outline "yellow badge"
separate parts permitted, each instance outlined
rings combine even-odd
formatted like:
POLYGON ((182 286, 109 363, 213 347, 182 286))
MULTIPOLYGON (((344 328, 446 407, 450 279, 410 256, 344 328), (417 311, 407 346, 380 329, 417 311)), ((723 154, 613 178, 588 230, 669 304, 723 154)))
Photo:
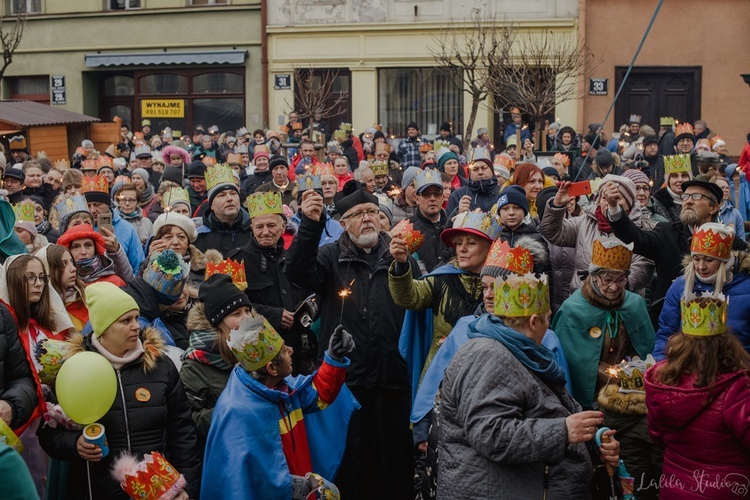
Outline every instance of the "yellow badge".
POLYGON ((141 402, 145 402, 149 401, 151 397, 151 393, 148 389, 141 387, 143 388, 138 388, 135 393, 135 396, 137 400, 141 402))
POLYGON ((602 330, 598 327, 592 327, 589 331, 590 336, 595 339, 598 339, 602 334, 602 330))

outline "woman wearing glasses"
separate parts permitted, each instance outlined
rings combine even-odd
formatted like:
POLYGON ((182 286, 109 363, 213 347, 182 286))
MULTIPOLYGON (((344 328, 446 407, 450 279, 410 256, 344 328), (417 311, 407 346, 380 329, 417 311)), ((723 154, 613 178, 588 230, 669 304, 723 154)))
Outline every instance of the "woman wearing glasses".
POLYGON ((134 183, 126 183, 119 188, 115 193, 114 200, 117 205, 117 210, 121 217, 133 226, 142 244, 144 244, 153 236, 153 224, 151 220, 144 216, 144 210, 139 206, 141 199, 141 195, 134 183))

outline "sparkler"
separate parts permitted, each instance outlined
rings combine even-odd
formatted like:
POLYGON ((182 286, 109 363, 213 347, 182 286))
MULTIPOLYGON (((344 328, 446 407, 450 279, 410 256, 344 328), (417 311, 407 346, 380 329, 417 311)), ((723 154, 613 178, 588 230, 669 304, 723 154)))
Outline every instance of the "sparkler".
POLYGON ((345 302, 347 297, 352 293, 351 287, 356 279, 352 279, 348 287, 343 289, 338 292, 338 296, 342 298, 341 304, 341 308, 339 324, 342 324, 343 315, 345 302))
POLYGON ((391 189, 392 190, 387 191, 388 196, 392 198, 393 199, 397 198, 401 193, 402 191, 399 187, 395 186, 391 189))

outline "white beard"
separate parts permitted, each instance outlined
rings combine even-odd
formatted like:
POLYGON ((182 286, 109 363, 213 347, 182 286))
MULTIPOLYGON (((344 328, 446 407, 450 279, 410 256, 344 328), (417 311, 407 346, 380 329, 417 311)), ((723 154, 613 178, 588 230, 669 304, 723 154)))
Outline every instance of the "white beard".
POLYGON ((377 231, 365 233, 360 235, 359 237, 355 237, 352 233, 347 231, 348 234, 353 243, 357 246, 364 249, 369 249, 373 248, 378 244, 379 238, 379 234, 377 231))

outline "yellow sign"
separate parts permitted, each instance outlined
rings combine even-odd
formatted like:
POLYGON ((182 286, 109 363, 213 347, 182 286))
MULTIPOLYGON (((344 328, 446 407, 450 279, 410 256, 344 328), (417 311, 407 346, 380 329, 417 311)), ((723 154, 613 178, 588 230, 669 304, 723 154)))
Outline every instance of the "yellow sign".
POLYGON ((185 114, 185 99, 169 99, 165 100, 159 99, 141 99, 141 118, 159 118, 163 117, 172 118, 184 118, 185 114))

